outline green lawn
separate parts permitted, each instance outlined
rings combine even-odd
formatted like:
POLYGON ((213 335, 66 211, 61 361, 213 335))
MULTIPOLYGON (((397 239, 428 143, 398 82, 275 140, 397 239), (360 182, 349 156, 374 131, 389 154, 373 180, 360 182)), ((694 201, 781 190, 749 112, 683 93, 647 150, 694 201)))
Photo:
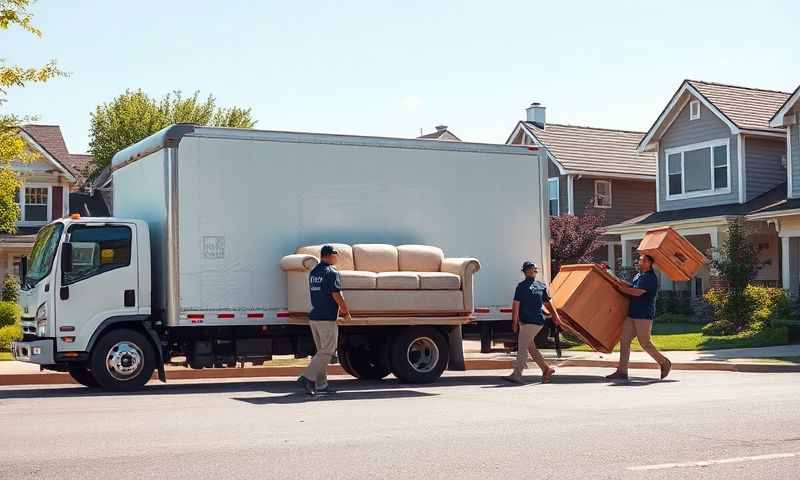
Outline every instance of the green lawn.
MULTIPOLYGON (((687 351, 758 347, 784 345, 788 343, 787 329, 785 327, 769 328, 757 333, 746 333, 728 336, 704 336, 701 331, 702 325, 687 323, 653 323, 652 341, 660 350, 678 350, 687 351)), ((584 344, 578 344, 569 348, 570 350, 585 351, 592 351, 590 347, 584 344)), ((632 347, 633 351, 641 351, 638 341, 634 340, 632 347)))
POLYGON ((9 352, 0 352, 0 361, 8 361, 13 360, 12 354, 9 352))

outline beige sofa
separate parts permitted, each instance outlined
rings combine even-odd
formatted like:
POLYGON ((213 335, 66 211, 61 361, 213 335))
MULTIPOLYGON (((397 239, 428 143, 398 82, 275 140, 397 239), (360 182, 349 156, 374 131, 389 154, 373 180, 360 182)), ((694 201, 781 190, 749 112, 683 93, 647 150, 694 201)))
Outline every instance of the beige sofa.
MULTIPOLYGON (((412 245, 359 244, 351 246, 343 244, 332 244, 339 252, 339 262, 336 267, 340 273, 343 292, 352 314, 357 315, 373 314, 378 315, 394 314, 415 315, 461 315, 473 313, 473 276, 481 268, 478 260, 471 258, 445 258, 441 249, 432 246, 412 245)), ((288 307, 291 315, 307 314, 311 310, 308 282, 309 273, 319 262, 321 245, 299 247, 295 254, 284 257, 280 263, 281 269, 288 273, 288 307)))

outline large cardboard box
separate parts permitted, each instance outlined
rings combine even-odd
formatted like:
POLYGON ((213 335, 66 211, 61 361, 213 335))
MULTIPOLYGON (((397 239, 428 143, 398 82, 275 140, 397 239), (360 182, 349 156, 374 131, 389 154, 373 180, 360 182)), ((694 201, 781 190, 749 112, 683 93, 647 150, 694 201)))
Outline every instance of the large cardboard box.
POLYGON ((655 267, 663 272, 674 281, 690 281, 697 272, 708 260, 695 246, 669 226, 647 230, 637 249, 639 253, 650 255, 655 261, 655 267))
POLYGON ((564 329, 577 336, 594 349, 604 353, 611 353, 620 339, 622 324, 628 312, 629 302, 629 295, 641 295, 645 290, 633 289, 595 264, 563 265, 558 274, 553 280, 550 287, 553 306, 558 310, 564 329))

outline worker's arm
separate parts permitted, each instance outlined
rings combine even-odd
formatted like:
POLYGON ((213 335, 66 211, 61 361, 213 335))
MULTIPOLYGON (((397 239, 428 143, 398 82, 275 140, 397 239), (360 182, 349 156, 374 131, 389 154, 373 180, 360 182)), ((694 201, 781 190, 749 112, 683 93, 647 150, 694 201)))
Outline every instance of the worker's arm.
POLYGON ((331 293, 332 297, 339 307, 340 313, 343 315, 349 315, 349 310, 347 306, 346 302, 341 292, 342 291, 336 291, 331 293))
POLYGON ((550 300, 549 300, 545 302, 545 306, 549 312, 551 316, 551 317, 557 326, 561 326, 561 321, 560 316, 557 309, 554 306, 550 300))
POLYGON ((512 330, 517 333, 519 326, 519 316, 520 302, 514 299, 512 307, 512 330))

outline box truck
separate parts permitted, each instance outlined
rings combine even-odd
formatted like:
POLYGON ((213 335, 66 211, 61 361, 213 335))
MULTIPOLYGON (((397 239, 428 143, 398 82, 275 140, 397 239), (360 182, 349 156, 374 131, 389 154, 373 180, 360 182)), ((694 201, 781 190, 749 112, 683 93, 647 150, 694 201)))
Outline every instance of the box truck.
POLYGON ((475 308, 472 315, 451 321, 420 317, 366 321, 341 327, 339 354, 346 369, 359 378, 378 378, 401 371, 406 382, 434 381, 446 367, 462 370, 461 323, 507 320, 521 262, 529 258, 540 264, 543 277, 549 279, 549 239, 545 160, 534 147, 204 127, 181 124, 168 127, 113 156, 113 218, 64 218, 40 229, 29 260, 25 258, 20 295, 24 340, 12 344, 15 359, 39 364, 45 369, 69 372, 78 383, 114 390, 131 390, 141 388, 156 372, 165 381, 164 364, 180 361, 193 368, 233 367, 244 362, 260 364, 276 355, 307 356, 315 351, 308 327, 287 314, 287 275, 279 268, 280 259, 300 246, 327 243, 372 243, 436 245, 450 256, 475 257, 483 264, 475 279, 475 308), (418 345, 426 339, 437 357, 426 351, 426 368, 418 368, 411 345, 418 345))

